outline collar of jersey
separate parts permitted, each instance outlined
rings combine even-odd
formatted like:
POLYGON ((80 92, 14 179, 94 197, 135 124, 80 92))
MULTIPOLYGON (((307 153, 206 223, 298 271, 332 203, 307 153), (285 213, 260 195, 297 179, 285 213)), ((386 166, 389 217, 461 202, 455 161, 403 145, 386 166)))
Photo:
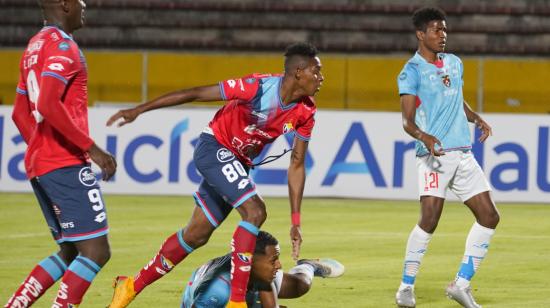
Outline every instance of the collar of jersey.
MULTIPOLYGON (((418 53, 418 50, 415 54, 414 58, 418 61, 425 64, 430 64, 436 66, 437 66, 435 63, 431 63, 429 62, 418 53)), ((443 61, 444 57, 444 53, 438 53, 437 56, 440 61, 443 61)))
POLYGON ((277 96, 280 108, 284 111, 286 111, 292 109, 297 103, 297 101, 291 103, 285 106, 280 96, 281 89, 282 85, 282 81, 283 77, 279 77, 279 84, 277 94, 277 96))
POLYGON ((74 41, 72 37, 66 33, 60 28, 55 25, 45 25, 42 29, 41 31, 45 31, 45 30, 53 28, 59 31, 61 34, 63 38, 68 39, 74 41))

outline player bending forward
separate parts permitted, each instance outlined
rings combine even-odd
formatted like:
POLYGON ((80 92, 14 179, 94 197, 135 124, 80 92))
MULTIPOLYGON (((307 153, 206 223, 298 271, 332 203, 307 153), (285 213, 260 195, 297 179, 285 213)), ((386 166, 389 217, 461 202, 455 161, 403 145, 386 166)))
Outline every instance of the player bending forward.
POLYGON ((305 158, 308 144, 315 121, 314 117, 316 109, 312 96, 318 91, 322 83, 321 64, 316 48, 308 44, 299 43, 289 46, 285 54, 284 75, 275 76, 255 74, 238 79, 227 80, 215 85, 187 89, 171 93, 131 109, 119 111, 109 119, 108 126, 122 118, 121 125, 131 122, 140 114, 150 110, 196 101, 228 101, 217 113, 201 135, 195 148, 193 160, 203 179, 194 197, 197 205, 186 227, 167 238, 154 258, 135 276, 117 280, 111 308, 125 307, 147 286, 163 276, 196 249, 206 244, 214 231, 235 208, 242 218, 231 239, 232 255, 231 297, 227 307, 246 307, 245 297, 251 259, 259 229, 267 217, 265 205, 249 175, 249 168, 253 165, 252 160, 259 155, 265 145, 270 143, 283 134, 294 132, 294 142, 288 170, 288 183, 292 222, 290 233, 294 258, 298 256, 301 243, 300 212, 305 179, 305 158))

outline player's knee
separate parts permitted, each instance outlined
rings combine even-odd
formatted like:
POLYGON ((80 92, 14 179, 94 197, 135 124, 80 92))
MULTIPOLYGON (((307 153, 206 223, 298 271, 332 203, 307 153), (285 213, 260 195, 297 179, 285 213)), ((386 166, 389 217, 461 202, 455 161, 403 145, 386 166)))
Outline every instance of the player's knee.
POLYGON ((419 224, 419 227, 423 230, 428 233, 434 233, 438 225, 438 219, 435 217, 422 217, 422 218, 419 224))
POLYGON ((78 251, 75 246, 68 244, 64 244, 66 245, 61 245, 58 254, 60 258, 64 261, 66 265, 70 264, 78 255, 78 251))
POLYGON ((108 262, 111 256, 111 252, 109 247, 105 247, 98 247, 95 249, 81 252, 81 255, 93 261, 98 265, 102 267, 108 262))
POLYGON ((249 222, 255 225, 256 226, 261 226, 265 221, 267 217, 267 213, 265 207, 265 206, 261 207, 257 207, 250 209, 246 212, 246 217, 244 217, 244 220, 249 222))
POLYGON ((496 211, 492 211, 490 214, 486 215, 480 223, 483 226, 488 228, 495 229, 498 224, 500 220, 500 216, 498 212, 496 211))
POLYGON ((192 247, 194 249, 196 249, 206 244, 210 238, 211 232, 203 232, 199 230, 192 230, 194 231, 189 230, 185 230, 183 235, 183 239, 185 243, 192 247))

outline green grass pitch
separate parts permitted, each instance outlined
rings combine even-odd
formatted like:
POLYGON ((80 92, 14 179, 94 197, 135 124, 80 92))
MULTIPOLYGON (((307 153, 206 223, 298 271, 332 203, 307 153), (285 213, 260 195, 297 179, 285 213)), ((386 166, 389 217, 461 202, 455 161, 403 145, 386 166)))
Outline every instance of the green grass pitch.
MULTIPOLYGON (((290 307, 394 307, 394 295, 401 276, 404 248, 408 235, 418 218, 419 208, 417 202, 332 199, 306 199, 303 204, 302 225, 303 234, 302 257, 329 257, 337 259, 346 266, 346 275, 336 279, 315 279, 312 290, 301 299, 281 301, 290 307)), ((474 294, 483 307, 516 308, 550 307, 550 204, 500 204, 501 221, 488 254, 473 281, 474 294)), ((194 204, 191 197, 120 196, 106 195, 113 257, 97 277, 85 297, 81 307, 106 307, 112 295, 111 282, 116 274, 134 274, 155 254, 163 240, 187 222, 194 204)), ((2 241, 0 252, 0 304, 4 304, 33 266, 56 249, 33 195, 0 193, 0 231, 2 241)), ((445 207, 441 221, 422 264, 416 287, 418 307, 459 307, 444 296, 444 287, 453 279, 462 257, 466 235, 473 222, 473 217, 465 206, 450 201, 445 207)), ((238 214, 233 212, 211 239, 208 244, 191 255, 171 273, 145 290, 129 307, 179 307, 180 295, 192 270, 206 260, 226 253, 229 248, 229 241, 238 220, 238 214)), ((292 267, 289 240, 289 208, 287 199, 267 198, 268 219, 263 229, 275 235, 281 243, 283 265, 286 270, 292 267)), ((34 307, 50 307, 57 285, 49 290, 34 307)))

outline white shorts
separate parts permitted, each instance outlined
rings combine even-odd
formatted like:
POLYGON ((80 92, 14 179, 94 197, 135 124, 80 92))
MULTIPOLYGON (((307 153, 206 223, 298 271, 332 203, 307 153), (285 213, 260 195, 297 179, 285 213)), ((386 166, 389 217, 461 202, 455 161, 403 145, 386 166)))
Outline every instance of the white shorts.
POLYGON ((466 152, 458 151, 451 151, 442 156, 436 157, 429 155, 417 157, 418 180, 419 196, 434 196, 442 198, 446 197, 447 188, 453 192, 463 202, 480 193, 491 190, 490 186, 481 168, 470 151, 466 152))

